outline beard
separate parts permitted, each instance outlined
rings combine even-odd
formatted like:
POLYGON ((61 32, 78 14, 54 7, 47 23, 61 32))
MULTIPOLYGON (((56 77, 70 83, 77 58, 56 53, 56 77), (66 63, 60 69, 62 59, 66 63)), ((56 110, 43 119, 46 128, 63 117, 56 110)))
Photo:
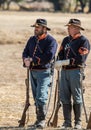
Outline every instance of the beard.
POLYGON ((37 36, 42 36, 40 35, 44 34, 43 30, 40 31, 36 30, 35 29, 34 34, 37 36))

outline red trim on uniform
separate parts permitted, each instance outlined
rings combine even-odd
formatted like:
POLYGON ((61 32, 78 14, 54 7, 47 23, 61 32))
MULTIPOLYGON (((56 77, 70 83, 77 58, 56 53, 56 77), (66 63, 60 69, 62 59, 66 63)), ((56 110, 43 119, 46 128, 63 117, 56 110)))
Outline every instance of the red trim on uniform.
POLYGON ((80 37, 81 35, 79 32, 77 35, 76 33, 73 37, 73 39, 76 39, 80 37))
POLYGON ((63 46, 60 46, 59 51, 62 51, 63 50, 63 46))
POLYGON ((75 61, 74 57, 73 59, 72 57, 72 61, 71 65, 74 65, 75 61))
POLYGON ((40 36, 38 36, 38 40, 42 40, 42 39, 46 38, 47 34, 43 34, 40 36))
POLYGON ((38 66, 40 63, 40 58, 36 56, 36 57, 38 61, 38 66))
POLYGON ((78 51, 81 55, 84 55, 89 53, 89 50, 87 48, 81 47, 80 47, 78 51))

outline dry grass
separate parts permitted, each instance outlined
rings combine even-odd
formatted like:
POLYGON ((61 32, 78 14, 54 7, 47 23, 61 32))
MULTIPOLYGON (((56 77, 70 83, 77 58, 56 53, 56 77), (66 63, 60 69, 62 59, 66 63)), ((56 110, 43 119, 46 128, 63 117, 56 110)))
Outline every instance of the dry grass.
MULTIPOLYGON (((91 14, 71 14, 51 13, 47 13, 33 12, 35 13, 29 12, 15 12, 11 11, 13 12, 0 12, 0 129, 2 130, 7 129, 11 130, 14 129, 18 129, 20 130, 20 128, 13 128, 18 126, 18 121, 21 117, 25 102, 25 92, 26 90, 24 81, 26 77, 26 71, 27 70, 22 67, 22 60, 21 58, 22 52, 27 41, 30 35, 33 35, 33 28, 30 28, 30 24, 31 25, 35 22, 36 18, 46 18, 48 21, 48 26, 52 29, 50 33, 55 37, 59 45, 60 45, 61 42, 63 38, 67 33, 66 29, 67 28, 63 26, 68 22, 70 18, 77 18, 81 19, 82 23, 82 26, 87 29, 83 33, 89 40, 91 44, 91 14)), ((85 72, 86 74, 86 78, 85 82, 86 86, 86 91, 84 95, 85 102, 88 116, 91 111, 91 79, 90 75, 91 73, 91 54, 90 54, 87 61, 87 67, 85 72)), ((34 104, 31 92, 30 93, 30 99, 31 105, 29 109, 30 121, 29 119, 28 125, 32 124, 35 120, 35 113, 34 104)), ((59 124, 60 126, 63 122, 62 109, 60 109, 59 114, 58 126, 59 124)), ((86 128, 86 125, 84 111, 82 111, 82 124, 83 128, 86 128)), ((52 110, 51 106, 48 113, 47 118, 47 120, 50 115, 52 110)))

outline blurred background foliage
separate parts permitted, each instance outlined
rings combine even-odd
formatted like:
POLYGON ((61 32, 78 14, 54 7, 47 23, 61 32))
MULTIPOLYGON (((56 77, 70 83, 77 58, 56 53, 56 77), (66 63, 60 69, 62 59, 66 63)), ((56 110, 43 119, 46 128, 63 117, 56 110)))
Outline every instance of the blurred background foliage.
POLYGON ((18 10, 33 11, 45 11, 56 12, 60 11, 58 12, 67 12, 82 13, 91 13, 91 0, 0 0, 0 10, 13 10, 11 9, 18 10))

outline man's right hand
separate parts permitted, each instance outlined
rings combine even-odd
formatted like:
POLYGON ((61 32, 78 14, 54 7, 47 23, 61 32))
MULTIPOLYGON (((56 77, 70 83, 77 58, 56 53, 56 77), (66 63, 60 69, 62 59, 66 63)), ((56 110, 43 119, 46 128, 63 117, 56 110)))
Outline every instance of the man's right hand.
POLYGON ((32 62, 32 58, 24 58, 24 63, 25 67, 29 67, 31 62, 32 62))

